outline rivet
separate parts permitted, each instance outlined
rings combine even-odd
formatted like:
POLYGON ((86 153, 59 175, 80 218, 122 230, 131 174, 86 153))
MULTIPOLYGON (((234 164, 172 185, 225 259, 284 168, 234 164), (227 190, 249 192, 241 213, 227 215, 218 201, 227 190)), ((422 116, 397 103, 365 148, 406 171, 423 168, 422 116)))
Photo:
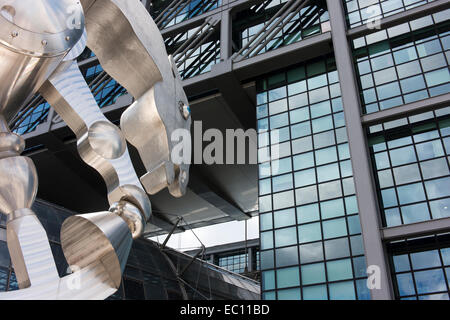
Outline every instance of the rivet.
POLYGON ((11 35, 13 38, 18 36, 19 35, 18 31, 13 31, 12 30, 11 35))
POLYGON ((70 40, 70 36, 66 36, 65 40, 68 41, 70 40))
POLYGON ((41 42, 43 46, 46 46, 48 44, 47 40, 42 40, 41 42))

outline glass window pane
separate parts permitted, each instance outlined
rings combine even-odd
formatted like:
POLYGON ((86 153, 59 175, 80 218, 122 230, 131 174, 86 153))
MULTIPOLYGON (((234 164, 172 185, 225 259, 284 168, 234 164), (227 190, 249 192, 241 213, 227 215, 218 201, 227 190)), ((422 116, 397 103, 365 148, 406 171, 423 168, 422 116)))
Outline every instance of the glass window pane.
POLYGON ((261 281, 262 279, 262 289, 265 290, 270 290, 275 289, 275 273, 272 269, 272 271, 268 271, 262 272, 261 281))
POLYGON ((409 259, 407 254, 403 254, 405 255, 401 255, 393 256, 394 266, 396 272, 399 272, 408 271, 411 269, 410 266, 409 259))
POLYGON ((406 273, 408 274, 400 274, 396 275, 398 288, 400 296, 404 296, 411 295, 415 294, 414 284, 413 279, 411 273, 406 273))
POLYGON ((322 236, 321 232, 320 223, 311 223, 313 224, 302 225, 298 227, 298 231, 299 241, 300 243, 311 242, 319 240, 321 240, 322 236))
POLYGON ((341 197, 342 195, 342 191, 341 182, 339 181, 333 181, 335 182, 323 183, 319 185, 319 190, 320 200, 326 200, 334 198, 341 197))
POLYGON ((416 147, 418 154, 419 160, 427 160, 433 158, 439 157, 444 155, 444 151, 440 140, 435 140, 433 141, 421 144, 417 144, 416 147))
POLYGON ((293 187, 293 183, 292 174, 287 174, 281 176, 275 177, 272 179, 273 185, 273 192, 284 191, 282 190, 292 189, 293 187))
POLYGON ((416 272, 414 274, 416 282, 417 290, 419 294, 425 293, 429 293, 443 291, 447 291, 446 280, 445 282, 444 274, 442 268, 437 270, 432 270, 416 272))
POLYGON ((325 117, 320 118, 313 120, 312 119, 312 123, 313 133, 316 133, 325 131, 333 129, 333 119, 331 116, 327 116, 325 117))
POLYGON ((402 217, 403 215, 403 220, 405 224, 420 222, 425 221, 430 219, 430 216, 427 204, 426 203, 423 203, 419 204, 408 206, 401 207, 402 217))
POLYGON ((316 221, 320 219, 319 213, 319 209, 318 204, 312 204, 310 205, 302 206, 297 208, 298 222, 299 224, 311 222, 316 221))
POLYGON ((272 213, 267 213, 265 214, 260 214, 260 226, 262 231, 266 230, 271 229, 273 228, 272 217, 272 213))
POLYGON ((339 167, 337 163, 333 164, 327 165, 326 166, 322 166, 317 168, 318 180, 319 184, 321 182, 333 180, 338 179, 340 176, 339 167))
POLYGON ((262 270, 275 268, 274 267, 274 255, 273 250, 268 250, 270 251, 262 251, 260 252, 261 268, 262 270))
POLYGON ((294 170, 299 170, 310 167, 314 166, 314 156, 313 152, 309 152, 309 153, 298 155, 293 157, 294 166, 294 170))
POLYGON ((433 219, 436 219, 450 217, 450 197, 446 199, 438 200, 430 202, 430 206, 432 213, 433 219))
POLYGON ((317 242, 315 243, 308 244, 302 245, 300 247, 300 263, 303 264, 320 261, 324 260, 322 243, 321 242, 317 242))
POLYGON ((437 267, 441 266, 441 263, 438 250, 432 250, 430 251, 426 251, 422 252, 414 253, 411 254, 411 259, 412 265, 415 270, 428 268, 437 267))
POLYGON ((286 191, 288 192, 277 193, 273 195, 274 209, 276 210, 285 208, 290 207, 294 205, 294 198, 293 191, 286 191))
POLYGON ((428 179, 433 178, 440 177, 450 174, 447 162, 445 158, 439 158, 441 159, 436 159, 420 163, 424 179, 428 179))
POLYGON ((293 227, 292 228, 288 228, 277 230, 275 232, 275 243, 277 247, 281 247, 296 244, 297 242, 296 229, 297 228, 293 227))
POLYGON ((292 268, 278 269, 277 272, 277 287, 280 288, 284 288, 288 287, 299 286, 300 284, 299 268, 297 267, 290 267, 292 268))
POLYGON ((345 282, 333 283, 329 285, 330 297, 331 300, 355 300, 356 298, 355 294, 355 290, 353 281, 347 281, 345 282))
POLYGON ((346 223, 344 218, 339 218, 341 219, 337 219, 323 222, 324 238, 326 239, 344 236, 347 235, 347 228, 346 223))
POLYGON ((301 266, 302 282, 303 285, 314 284, 325 282, 325 268, 324 263, 318 263, 316 264, 312 264, 301 266))
POLYGON ((326 164, 332 162, 334 162, 338 160, 336 147, 333 146, 328 148, 319 150, 315 152, 316 158, 316 164, 319 165, 326 164))
POLYGON ((273 248, 273 232, 271 231, 269 232, 262 232, 260 233, 261 241, 261 248, 262 250, 266 249, 270 249, 273 248))
POLYGON ((327 300, 328 298, 327 289, 326 285, 320 285, 316 286, 312 286, 304 287, 303 290, 303 296, 304 300, 327 300))
POLYGON ((414 164, 410 165, 399 167, 393 169, 395 180, 397 185, 409 183, 414 182, 421 180, 421 178, 419 168, 417 164, 414 164))
POLYGON ((450 177, 445 177, 447 178, 438 179, 425 182, 425 186, 427 193, 429 199, 434 199, 442 197, 445 197, 450 195, 450 177))
POLYGON ((280 228, 288 226, 295 225, 296 223, 295 211, 294 207, 289 209, 274 212, 274 216, 275 228, 280 228))
MULTIPOLYGON (((413 146, 408 146, 408 147, 392 150, 390 151, 390 155, 392 163, 393 166, 397 166, 406 164, 417 161, 416 160, 415 152, 413 146)), ((381 169, 383 168, 378 168, 381 169)))
POLYGON ((317 191, 317 187, 315 186, 311 186, 309 187, 301 188, 296 190, 296 197, 297 205, 309 204, 310 203, 315 202, 318 200, 317 191))
POLYGON ((308 185, 315 184, 316 182, 316 174, 315 169, 309 169, 307 170, 306 170, 295 172, 295 186, 298 187, 302 187, 308 185))
POLYGON ((291 159, 290 157, 282 159, 273 161, 271 166, 272 168, 272 174, 273 176, 289 172, 293 171, 292 170, 292 166, 291 159))
POLYGON ((327 219, 345 215, 344 203, 342 199, 337 199, 335 200, 327 201, 320 204, 322 216, 323 219, 327 219))
POLYGON ((400 204, 406 204, 425 200, 425 195, 422 183, 416 183, 418 184, 414 184, 400 187, 397 189, 399 198, 400 204))
POLYGON ((283 267, 287 266, 298 265, 298 250, 297 246, 293 246, 293 247, 284 248, 276 250, 276 261, 277 267, 283 267))
POLYGON ((336 281, 350 279, 353 277, 352 267, 351 260, 349 259, 342 259, 344 260, 339 260, 328 262, 327 263, 327 268, 328 280, 331 281, 336 281))
POLYGON ((341 239, 337 239, 333 240, 325 241, 325 250, 326 258, 329 259, 333 259, 346 257, 350 256, 350 252, 349 243, 347 238, 343 238, 341 239))
POLYGON ((300 288, 296 288, 292 289, 280 290, 278 292, 278 300, 287 300, 292 301, 299 300, 301 299, 301 295, 300 288))

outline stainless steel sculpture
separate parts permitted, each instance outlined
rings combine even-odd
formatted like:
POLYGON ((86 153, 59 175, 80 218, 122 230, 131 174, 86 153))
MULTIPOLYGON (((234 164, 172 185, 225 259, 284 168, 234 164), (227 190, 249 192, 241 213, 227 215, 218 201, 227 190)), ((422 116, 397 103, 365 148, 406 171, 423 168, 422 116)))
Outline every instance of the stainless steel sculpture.
POLYGON ((154 194, 167 187, 172 195, 179 197, 185 193, 189 177, 189 164, 173 163, 170 156, 173 148, 171 133, 180 128, 189 130, 191 124, 189 108, 176 67, 168 56, 159 30, 142 4, 137 0, 0 0, 0 136, 0 210, 8 216, 7 227, 8 246, 20 290, 0 294, 0 299, 105 299, 119 288, 121 277, 133 240, 140 236, 151 214, 151 206, 147 193, 154 194), (62 248, 73 273, 63 278, 59 277, 45 231, 31 209, 38 187, 36 170, 31 159, 19 155, 24 149, 24 139, 10 131, 7 124, 38 91, 43 96, 76 134, 78 150, 83 160, 101 174, 107 184, 109 211, 73 216, 64 221, 61 231, 62 248), (104 69, 133 95, 135 102, 124 113, 121 120, 121 130, 106 119, 100 110, 76 63, 76 59, 87 45, 95 53, 104 69), (126 145, 127 140, 136 147, 148 172, 139 179, 134 171, 126 145))

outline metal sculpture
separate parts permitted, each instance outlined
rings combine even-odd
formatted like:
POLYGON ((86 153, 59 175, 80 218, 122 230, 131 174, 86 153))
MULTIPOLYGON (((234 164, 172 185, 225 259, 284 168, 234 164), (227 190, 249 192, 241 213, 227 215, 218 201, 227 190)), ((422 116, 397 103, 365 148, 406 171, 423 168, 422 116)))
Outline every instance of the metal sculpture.
POLYGON ((0 299, 106 299, 118 289, 133 239, 140 237, 151 214, 151 206, 147 193, 154 194, 167 187, 173 196, 179 197, 185 194, 189 176, 189 164, 173 163, 170 157, 173 147, 170 137, 175 128, 190 129, 191 122, 187 99, 182 87, 180 77, 172 59, 168 56, 159 30, 143 5, 137 0, 0 0, 0 142, 0 210, 7 215, 7 242, 20 290, 0 294, 0 299), (78 150, 83 160, 101 174, 106 182, 110 207, 108 211, 68 217, 61 229, 62 250, 73 272, 61 279, 58 274, 45 230, 31 209, 38 187, 36 170, 31 158, 19 156, 24 149, 24 139, 9 131, 8 123, 38 91, 76 134, 78 150), (87 46, 94 52, 105 71, 129 91, 136 101, 122 114, 121 129, 109 122, 100 110, 78 67, 76 59, 87 46), (136 147, 147 170, 146 174, 139 179, 134 170, 128 153, 126 140, 136 147))

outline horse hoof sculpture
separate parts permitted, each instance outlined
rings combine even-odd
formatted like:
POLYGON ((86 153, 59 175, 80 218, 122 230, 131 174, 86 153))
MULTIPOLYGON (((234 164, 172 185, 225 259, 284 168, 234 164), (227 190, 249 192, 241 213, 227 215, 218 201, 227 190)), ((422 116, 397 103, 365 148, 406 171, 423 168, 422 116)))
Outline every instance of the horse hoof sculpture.
POLYGON ((168 56, 159 30, 139 0, 0 0, 0 143, 0 210, 7 215, 7 242, 20 290, 0 294, 0 299, 106 299, 118 289, 133 239, 140 237, 151 214, 151 205, 147 194, 154 194, 165 188, 175 197, 184 196, 189 177, 189 164, 173 163, 170 156, 173 148, 171 133, 178 129, 190 130, 191 122, 187 99, 176 67, 168 56), (37 92, 41 94, 75 133, 79 152, 82 159, 101 174, 106 183, 110 208, 103 212, 85 214, 69 217, 63 224, 61 231, 61 242, 64 254, 73 272, 61 279, 58 274, 45 230, 31 209, 37 193, 38 181, 35 166, 30 158, 19 156, 24 149, 24 140, 9 130, 8 123, 37 92), (124 87, 136 101, 122 114, 121 129, 111 123, 100 110, 75 61, 87 46, 94 52, 105 71, 124 87), (138 178, 133 168, 127 148, 127 141, 136 147, 147 170, 145 175, 138 178))

